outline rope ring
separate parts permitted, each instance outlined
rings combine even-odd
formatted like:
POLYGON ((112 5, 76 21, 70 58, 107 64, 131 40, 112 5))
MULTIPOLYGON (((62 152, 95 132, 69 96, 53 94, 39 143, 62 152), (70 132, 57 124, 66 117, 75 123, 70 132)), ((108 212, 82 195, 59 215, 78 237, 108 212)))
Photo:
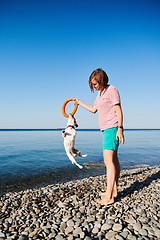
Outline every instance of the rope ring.
MULTIPOLYGON (((65 109, 66 106, 68 102, 73 101, 74 101, 74 98, 70 98, 68 99, 64 102, 64 103, 62 107, 62 112, 64 116, 64 117, 68 118, 69 116, 69 114, 66 114, 65 109)), ((78 106, 78 105, 76 102, 75 105, 73 112, 70 114, 73 115, 76 113, 78 106)))

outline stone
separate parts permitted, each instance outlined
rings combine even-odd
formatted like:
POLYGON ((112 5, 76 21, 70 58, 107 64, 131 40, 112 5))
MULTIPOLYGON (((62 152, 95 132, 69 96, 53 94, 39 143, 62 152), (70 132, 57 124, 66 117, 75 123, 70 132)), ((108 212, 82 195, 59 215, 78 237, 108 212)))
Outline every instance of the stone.
POLYGON ((154 228, 154 232, 157 237, 160 238, 160 228, 154 228))
POLYGON ((70 220, 67 221, 67 226, 71 226, 74 227, 75 223, 74 225, 74 221, 70 219, 70 220))
POLYGON ((141 228, 142 227, 140 223, 138 222, 134 224, 133 225, 134 230, 139 231, 141 228))
POLYGON ((136 220, 131 218, 128 218, 128 216, 125 220, 127 223, 132 224, 132 225, 136 223, 136 220))
POLYGON ((67 224, 66 226, 66 222, 62 222, 60 228, 61 233, 62 232, 65 231, 67 224))
POLYGON ((118 232, 122 230, 122 225, 117 223, 118 224, 114 224, 112 228, 112 230, 118 232))
POLYGON ((2 232, 0 232, 0 238, 5 238, 5 234, 2 232))
POLYGON ((129 233, 127 232, 129 231, 124 231, 120 233, 120 237, 121 236, 125 239, 126 239, 129 233))
POLYGON ((65 230, 65 234, 68 235, 68 234, 73 232, 74 228, 72 226, 68 226, 65 230))
POLYGON ((67 204, 63 203, 64 202, 59 202, 58 205, 59 208, 66 208, 67 204))
POLYGON ((84 234, 83 230, 79 227, 77 228, 73 231, 73 236, 78 237, 78 236, 83 239, 84 239, 85 234, 84 234))
POLYGON ((29 238, 33 238, 37 233, 40 229, 39 227, 38 229, 36 229, 32 232, 30 232, 29 237, 29 238))
POLYGON ((94 222, 95 220, 95 216, 90 216, 88 217, 87 217, 86 221, 89 222, 94 222))
POLYGON ((70 235, 67 240, 74 240, 73 236, 71 235, 70 235))
POLYGON ((65 239, 62 235, 58 234, 55 239, 56 240, 65 240, 65 239))
POLYGON ((83 239, 86 240, 93 240, 91 237, 87 236, 83 239))
POLYGON ((53 231, 49 234, 48 239, 55 239, 56 233, 57 232, 53 231))
POLYGON ((117 233, 113 231, 110 231, 105 235, 106 239, 111 239, 111 238, 116 236, 117 234, 117 233))
POLYGON ((137 239, 134 235, 130 234, 126 237, 130 240, 137 240, 137 239))
POLYGON ((85 206, 81 206, 79 209, 80 212, 83 213, 85 212, 85 206))
POLYGON ((111 224, 106 223, 102 225, 101 229, 102 231, 106 231, 112 228, 112 224, 111 224))
POLYGON ((139 234, 143 236, 147 236, 148 234, 147 230, 143 229, 140 229, 139 232, 139 234))
POLYGON ((124 238, 120 235, 116 235, 116 239, 119 240, 124 240, 124 238))
POLYGON ((26 235, 21 235, 18 240, 28 240, 28 236, 26 235))
POLYGON ((94 227, 92 231, 93 234, 98 234, 99 230, 99 228, 98 227, 94 227))

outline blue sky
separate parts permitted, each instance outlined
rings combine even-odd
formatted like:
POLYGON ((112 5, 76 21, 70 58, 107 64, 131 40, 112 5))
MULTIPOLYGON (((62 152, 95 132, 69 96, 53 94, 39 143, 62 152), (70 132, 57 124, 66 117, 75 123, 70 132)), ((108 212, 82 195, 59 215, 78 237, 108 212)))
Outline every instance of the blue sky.
MULTIPOLYGON (((124 124, 125 128, 160 128, 160 93, 160 4, 158 0, 135 1, 82 1, 27 0, 19 1, 0 0, 0 79, 1 83, 0 96, 1 109, 0 128, 54 128, 65 127, 67 119, 63 116, 61 111, 63 103, 67 98, 76 97, 89 104, 93 104, 97 93, 91 93, 88 84, 88 79, 92 71, 99 67, 104 69, 107 73, 109 77, 109 83, 117 87, 120 93, 124 117, 124 124)), ((94 115, 79 106, 77 113, 75 115, 79 124, 79 128, 99 128, 98 121, 98 114, 94 115)), ((71 102, 67 107, 67 111, 71 111, 73 106, 71 102)))

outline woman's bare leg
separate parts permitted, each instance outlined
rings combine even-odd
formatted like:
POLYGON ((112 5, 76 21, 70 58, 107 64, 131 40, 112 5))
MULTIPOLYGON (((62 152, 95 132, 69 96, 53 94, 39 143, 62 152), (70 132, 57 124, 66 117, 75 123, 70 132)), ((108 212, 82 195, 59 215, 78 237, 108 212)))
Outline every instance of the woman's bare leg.
POLYGON ((100 201, 97 203, 104 205, 106 205, 114 203, 114 197, 117 197, 117 190, 118 180, 120 172, 120 167, 118 159, 117 152, 116 152, 112 150, 103 150, 104 162, 106 166, 107 170, 107 187, 104 198, 100 201))
POLYGON ((118 158, 118 152, 116 152, 115 155, 115 170, 116 168, 115 182, 113 196, 116 197, 118 196, 118 182, 120 174, 120 166, 118 158))

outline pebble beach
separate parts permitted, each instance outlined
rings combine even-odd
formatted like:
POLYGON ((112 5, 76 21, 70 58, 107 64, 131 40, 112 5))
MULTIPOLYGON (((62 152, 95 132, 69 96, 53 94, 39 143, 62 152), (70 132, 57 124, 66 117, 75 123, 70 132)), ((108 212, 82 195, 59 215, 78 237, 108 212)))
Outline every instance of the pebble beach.
POLYGON ((114 204, 107 206, 101 206, 95 202, 101 198, 100 193, 106 190, 106 176, 104 175, 93 177, 89 177, 79 180, 75 180, 64 183, 55 184, 32 189, 27 189, 22 191, 10 192, 2 195, 0 199, 0 240, 5 239, 11 240, 12 239, 24 240, 31 239, 41 239, 70 240, 79 239, 89 240, 93 239, 97 240, 108 239, 112 240, 116 239, 121 240, 125 239, 136 240, 160 239, 160 166, 140 168, 121 171, 118 190, 119 194, 114 204))

